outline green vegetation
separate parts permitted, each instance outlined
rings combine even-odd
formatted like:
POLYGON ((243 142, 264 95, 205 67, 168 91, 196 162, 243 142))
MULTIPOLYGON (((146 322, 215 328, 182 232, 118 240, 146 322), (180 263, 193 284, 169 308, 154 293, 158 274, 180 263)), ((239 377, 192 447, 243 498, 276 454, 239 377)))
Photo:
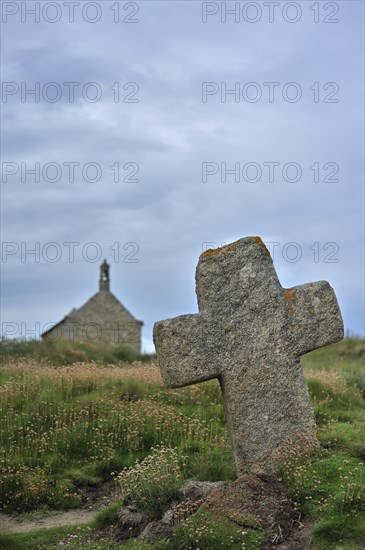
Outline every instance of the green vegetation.
POLYGON ((251 550, 260 550, 262 543, 266 541, 267 537, 262 531, 252 529, 245 527, 244 529, 235 523, 224 518, 219 518, 209 510, 202 506, 197 512, 178 525, 175 531, 175 537, 170 547, 174 550, 194 548, 198 548, 201 550, 208 550, 222 548, 228 548, 234 550, 241 550, 243 547, 251 550))
POLYGON ((131 367, 112 366, 104 367, 93 364, 77 364, 66 367, 43 367, 33 363, 19 361, 16 366, 4 367, 2 375, 4 382, 1 392, 1 415, 2 429, 0 442, 4 452, 0 459, 0 499, 9 511, 28 511, 43 506, 59 509, 79 507, 82 503, 77 488, 81 485, 94 485, 127 467, 135 465, 136 459, 142 459, 149 455, 152 448, 161 445, 171 448, 177 447, 188 454, 188 475, 200 478, 205 478, 205 464, 210 462, 213 475, 234 478, 233 460, 227 437, 217 384, 213 383, 179 391, 169 391, 161 386, 158 368, 135 364, 131 367), (214 475, 214 457, 218 460, 214 475))
POLYGON ((104 364, 116 364, 120 362, 132 362, 137 360, 148 361, 154 357, 147 354, 142 355, 138 355, 124 346, 112 346, 108 344, 100 342, 82 342, 62 340, 30 340, 26 341, 12 340, 0 340, 0 354, 2 364, 26 358, 36 360, 42 364, 61 365, 70 365, 76 362, 94 362, 104 364))
MULTIPOLYGON (((215 381, 177 390, 168 390, 161 385, 158 369, 152 364, 112 362, 109 366, 103 363, 104 351, 96 350, 97 362, 85 362, 64 366, 50 366, 50 355, 36 361, 31 352, 22 357, 22 347, 13 346, 11 352, 3 357, 0 394, 1 418, 0 498, 5 511, 21 513, 43 509, 67 509, 81 507, 86 489, 114 478, 121 503, 136 503, 152 519, 158 518, 177 496, 178 490, 186 479, 211 480, 233 480, 235 476, 232 454, 227 436, 219 384, 215 381)), ((365 531, 364 463, 365 459, 364 422, 364 340, 350 339, 304 356, 303 363, 318 426, 321 449, 315 456, 293 460, 284 466, 280 476, 301 517, 314 522, 312 550, 348 550, 357 548, 365 531)), ((229 548, 259 549, 266 536, 263 531, 248 527, 238 534, 238 527, 227 520, 219 520, 204 506, 177 526, 172 541, 146 544, 134 539, 122 545, 106 537, 109 527, 117 523, 119 504, 114 504, 103 510, 90 526, 60 528, 0 536, 0 548, 33 550, 56 548, 62 541, 70 550, 80 548, 100 550, 118 548, 130 550, 175 550, 229 548)))
POLYGON ((179 490, 183 484, 185 464, 185 457, 180 454, 177 449, 167 448, 163 446, 151 449, 151 453, 141 462, 138 461, 134 467, 126 468, 117 476, 117 482, 121 492, 121 500, 123 504, 131 503, 135 505, 152 519, 157 519, 161 518, 164 512, 173 501, 178 499, 179 494, 179 490))
POLYGON ((0 534, 0 548, 4 550, 35 550, 67 547, 72 549, 105 550, 120 548, 120 545, 115 545, 107 541, 99 541, 95 543, 91 536, 92 528, 88 526, 84 526, 74 527, 61 527, 50 529, 42 529, 25 533, 20 533, 8 535, 6 534, 0 534))
MULTIPOLYGON (((66 548, 70 550, 138 550, 151 550, 151 545, 145 544, 140 541, 136 541, 132 540, 122 545, 102 538, 96 540, 91 536, 92 531, 91 527, 83 527, 78 527, 58 528, 34 531, 30 533, 23 533, 8 535, 0 535, 0 548, 3 550, 38 550, 66 548)), ((169 543, 163 542, 154 546, 152 550, 171 550, 169 543)))
POLYGON ((361 392, 365 399, 365 349, 364 340, 356 338, 346 338, 341 342, 317 350, 302 357, 301 361, 304 367, 313 371, 328 371, 341 377, 350 385, 355 385, 361 392))

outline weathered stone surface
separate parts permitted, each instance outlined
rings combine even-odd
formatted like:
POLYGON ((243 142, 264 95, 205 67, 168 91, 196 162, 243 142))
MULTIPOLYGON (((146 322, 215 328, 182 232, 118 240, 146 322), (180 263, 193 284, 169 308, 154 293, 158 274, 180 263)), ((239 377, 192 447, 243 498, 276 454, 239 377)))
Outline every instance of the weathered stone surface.
POLYGON ((165 522, 159 521, 153 521, 148 524, 141 533, 139 538, 145 542, 150 543, 163 539, 168 539, 172 537, 173 530, 171 525, 165 522))
POLYGON ((321 281, 286 289, 281 287, 269 253, 260 237, 247 237, 218 249, 205 251, 200 257, 196 273, 196 289, 200 313, 157 322, 154 327, 154 341, 164 382, 170 387, 180 387, 215 378, 219 379, 223 395, 227 423, 236 463, 237 473, 274 473, 294 450, 298 453, 307 453, 317 448, 316 426, 307 388, 300 363, 300 356, 319 347, 341 340, 343 336, 343 323, 334 292, 327 282, 321 281))
POLYGON ((164 514, 161 520, 148 523, 140 535, 139 538, 147 542, 153 542, 165 538, 167 539, 173 537, 173 528, 182 521, 197 511, 207 497, 216 490, 229 484, 222 482, 204 482, 189 480, 180 491, 182 497, 182 501, 173 503, 169 509, 164 514))
POLYGON ((225 485, 225 483, 220 481, 216 482, 212 482, 206 481, 204 482, 192 480, 188 480, 187 482, 181 490, 181 493, 185 499, 189 499, 193 501, 206 498, 212 491, 225 485))
POLYGON ((127 539, 138 536, 144 528, 148 522, 148 520, 146 516, 136 508, 133 506, 128 506, 120 509, 118 516, 118 539, 120 540, 127 539))

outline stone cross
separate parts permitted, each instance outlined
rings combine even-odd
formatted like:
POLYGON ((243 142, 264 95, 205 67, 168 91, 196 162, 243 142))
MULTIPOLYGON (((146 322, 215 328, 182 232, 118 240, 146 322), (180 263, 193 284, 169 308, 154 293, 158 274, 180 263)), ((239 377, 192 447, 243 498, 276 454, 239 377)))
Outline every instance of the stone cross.
POLYGON ((334 291, 325 280, 285 289, 280 284, 269 252, 259 237, 247 237, 218 249, 208 250, 201 254, 196 272, 196 291, 200 313, 180 316, 155 323, 154 340, 164 383, 170 387, 180 387, 217 378, 221 387, 227 424, 238 475, 248 472, 274 474, 291 455, 311 453, 318 447, 315 420, 300 362, 300 356, 320 347, 343 339, 343 323, 334 291))

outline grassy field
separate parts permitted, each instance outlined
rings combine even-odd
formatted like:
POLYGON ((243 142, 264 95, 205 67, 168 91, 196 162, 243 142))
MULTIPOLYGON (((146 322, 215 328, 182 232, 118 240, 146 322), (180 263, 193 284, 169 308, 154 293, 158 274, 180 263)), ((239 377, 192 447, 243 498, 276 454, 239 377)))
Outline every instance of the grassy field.
MULTIPOLYGON (((24 514, 50 509, 66 510, 83 507, 88 490, 113 479, 120 503, 134 502, 152 519, 159 518, 172 501, 176 500, 179 490, 187 479, 218 481, 235 479, 233 460, 227 434, 218 382, 214 381, 178 390, 168 390, 163 387, 157 367, 152 363, 121 363, 115 355, 111 359, 103 349, 68 348, 63 344, 57 349, 34 343, 25 350, 27 344, 2 345, 3 358, 0 379, 1 420, 0 501, 6 513, 24 514), (70 357, 82 353, 83 357, 69 365, 70 357)), ((364 421, 365 376, 364 369, 364 340, 348 339, 340 343, 307 355, 302 360, 317 420, 321 449, 316 455, 284 465, 280 477, 300 514, 314 522, 312 545, 314 550, 330 549, 351 550, 358 548, 365 532, 364 462, 365 458, 364 421)), ((148 545, 136 540, 122 545, 127 549, 194 549, 235 548, 253 550, 261 546, 254 529, 248 529, 244 539, 238 539, 231 525, 213 523, 210 529, 200 529, 202 524, 209 525, 209 518, 200 510, 177 527, 173 541, 148 545)), ((1 535, 0 548, 45 549, 59 547, 101 549, 123 547, 97 536, 115 520, 119 505, 115 504, 102 511, 94 523, 88 526, 52 529, 24 534, 1 535)))
POLYGON ((1 340, 0 345, 2 364, 6 364, 10 361, 28 359, 33 359, 37 360, 38 364, 50 364, 54 366, 70 365, 76 362, 96 362, 104 364, 116 363, 121 361, 130 362, 137 360, 147 361, 154 357, 149 355, 138 355, 127 348, 123 346, 110 346, 101 342, 83 342, 55 340, 30 340, 26 341, 12 340, 1 340))

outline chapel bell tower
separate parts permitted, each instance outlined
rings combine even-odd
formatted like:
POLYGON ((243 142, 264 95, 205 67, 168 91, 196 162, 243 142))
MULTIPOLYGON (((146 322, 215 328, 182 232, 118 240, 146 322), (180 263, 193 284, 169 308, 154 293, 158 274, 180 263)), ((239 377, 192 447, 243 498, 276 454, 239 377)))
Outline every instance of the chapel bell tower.
POLYGON ((109 291, 110 283, 109 274, 109 270, 110 266, 105 259, 104 260, 100 267, 100 274, 99 287, 100 291, 104 290, 109 291))

